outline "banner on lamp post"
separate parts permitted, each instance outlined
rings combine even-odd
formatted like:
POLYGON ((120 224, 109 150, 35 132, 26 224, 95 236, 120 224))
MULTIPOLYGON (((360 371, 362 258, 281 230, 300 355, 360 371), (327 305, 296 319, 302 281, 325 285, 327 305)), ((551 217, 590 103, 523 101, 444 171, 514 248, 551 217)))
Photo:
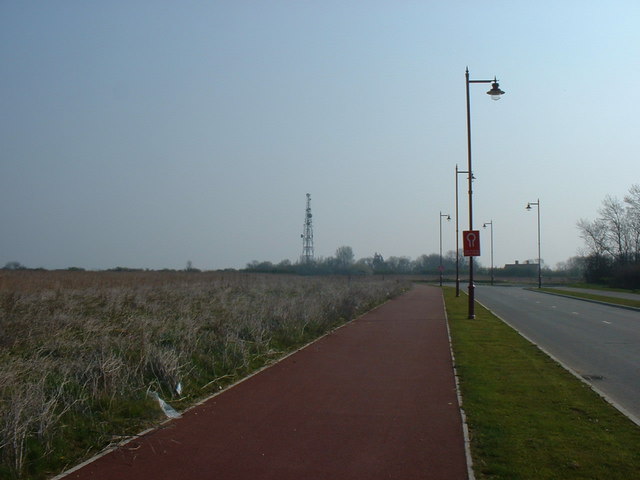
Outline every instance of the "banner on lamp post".
POLYGON ((463 246, 464 256, 480 256, 480 237, 479 230, 471 230, 469 231, 463 231, 463 246))

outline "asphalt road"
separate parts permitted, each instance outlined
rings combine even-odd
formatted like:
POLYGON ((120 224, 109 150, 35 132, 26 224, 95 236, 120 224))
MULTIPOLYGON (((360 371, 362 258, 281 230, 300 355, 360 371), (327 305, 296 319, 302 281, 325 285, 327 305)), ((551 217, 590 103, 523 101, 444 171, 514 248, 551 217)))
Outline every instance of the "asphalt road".
POLYGON ((640 425, 640 312, 627 310, 528 290, 520 287, 485 286, 478 285, 475 293, 476 299, 533 342, 590 383, 599 392, 604 395, 633 420, 640 425))

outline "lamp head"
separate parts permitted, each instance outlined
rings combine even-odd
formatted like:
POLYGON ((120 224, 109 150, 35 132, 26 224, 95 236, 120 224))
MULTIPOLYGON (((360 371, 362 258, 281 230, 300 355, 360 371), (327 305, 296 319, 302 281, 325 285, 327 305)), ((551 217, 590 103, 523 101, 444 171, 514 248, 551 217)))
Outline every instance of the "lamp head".
POLYGON ((490 95, 492 99, 497 101, 502 97, 500 96, 506 93, 500 89, 496 78, 494 76, 494 81, 492 84, 492 88, 486 93, 490 95))
POLYGON ((526 209, 527 210, 531 210, 531 206, 530 203, 528 203, 526 209))
POLYGON ((447 221, 450 221, 451 219, 450 215, 447 215, 447 221))

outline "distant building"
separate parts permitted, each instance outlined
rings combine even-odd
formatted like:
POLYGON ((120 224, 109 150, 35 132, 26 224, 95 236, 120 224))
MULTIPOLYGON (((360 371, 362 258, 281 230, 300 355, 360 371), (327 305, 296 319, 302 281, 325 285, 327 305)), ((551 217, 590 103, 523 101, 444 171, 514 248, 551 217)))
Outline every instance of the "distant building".
POLYGON ((504 274, 511 276, 520 276, 525 277, 532 276, 536 276, 538 272, 538 263, 531 260, 527 260, 523 263, 521 263, 517 260, 512 264, 505 264, 504 269, 504 274))

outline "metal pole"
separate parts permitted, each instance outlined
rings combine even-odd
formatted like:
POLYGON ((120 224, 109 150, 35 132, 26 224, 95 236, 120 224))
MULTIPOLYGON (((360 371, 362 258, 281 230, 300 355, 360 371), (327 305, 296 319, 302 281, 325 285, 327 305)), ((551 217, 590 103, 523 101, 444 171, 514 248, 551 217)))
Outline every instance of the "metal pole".
POLYGON ((459 267, 459 228, 458 215, 459 217, 458 208, 458 166, 456 163, 455 186, 455 207, 456 229, 456 249, 455 253, 456 257, 456 297, 460 297, 460 290, 459 267))
POLYGON ((458 170, 458 165, 456 165, 455 190, 455 206, 456 228, 456 297, 460 297, 460 288, 459 265, 460 261, 459 248, 459 224, 458 220, 459 216, 458 207, 458 174, 469 174, 469 171, 464 171, 458 170))
POLYGON ((490 223, 491 227, 491 277, 491 284, 493 287, 494 283, 494 260, 493 251, 494 253, 493 246, 493 221, 492 219, 490 223))
POLYGON ((442 287, 443 278, 442 269, 442 214, 440 210, 439 223, 439 260, 440 258, 439 267, 439 286, 442 287))
MULTIPOLYGON (((469 213, 469 231, 473 230, 473 219, 472 184, 473 171, 472 167, 471 140, 470 100, 469 83, 470 84, 468 67, 465 72, 466 83, 466 112, 467 116, 468 158, 468 191, 469 213)), ((473 256, 469 256, 469 277, 468 294, 469 298, 468 311, 468 319, 475 319, 474 278, 473 280, 474 266, 474 261, 473 256)))
MULTIPOLYGON (((468 159, 469 211, 469 230, 473 231, 473 214, 472 191, 473 170, 472 169, 471 136, 470 102, 469 83, 492 83, 492 89, 487 93, 491 95, 494 100, 498 99, 504 92, 500 90, 496 79, 492 80, 470 80, 468 67, 465 71, 466 85, 466 105, 467 115, 468 159)), ((471 319, 475 318, 474 285, 473 277, 474 269, 474 259, 471 255, 469 258, 469 313, 468 318, 471 319)))
POLYGON ((491 285, 495 284, 494 283, 494 269, 493 250, 493 220, 490 221, 483 224, 483 228, 486 228, 489 224, 491 228, 490 236, 491 235, 490 245, 491 253, 491 268, 490 272, 491 280, 491 285))
POLYGON ((444 269, 442 263, 442 218, 445 217, 449 220, 450 220, 450 215, 448 214, 444 214, 440 211, 439 217, 440 231, 440 263, 439 268, 440 276, 439 274, 440 282, 440 286, 442 286, 443 278, 443 271, 444 269))
POLYGON ((541 277, 541 250, 540 243, 541 245, 540 238, 540 202, 539 197, 537 202, 538 224, 538 288, 541 288, 542 284, 541 277))
POLYGON ((537 207, 538 244, 538 288, 541 288, 542 284, 541 275, 541 250, 540 243, 541 245, 540 236, 540 201, 538 197, 537 202, 529 202, 526 208, 527 210, 531 210, 531 206, 533 205, 537 207))

